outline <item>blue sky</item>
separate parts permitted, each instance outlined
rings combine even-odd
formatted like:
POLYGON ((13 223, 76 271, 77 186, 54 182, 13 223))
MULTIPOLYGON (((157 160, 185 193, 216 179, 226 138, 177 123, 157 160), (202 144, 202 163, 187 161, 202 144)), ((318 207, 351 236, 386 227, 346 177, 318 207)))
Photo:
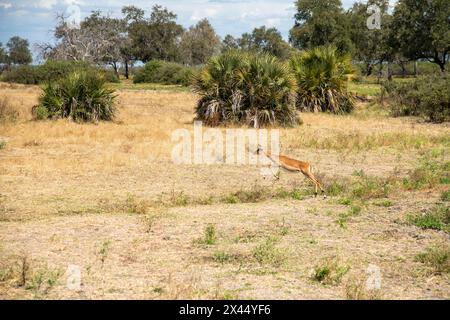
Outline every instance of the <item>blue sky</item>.
MULTIPOLYGON (((283 36, 287 39, 289 29, 293 26, 295 10, 294 0, 193 0, 189 1, 165 0, 154 1, 150 0, 139 0, 135 1, 117 0, 95 1, 89 0, 0 0, 0 42, 5 44, 10 37, 16 35, 29 39, 31 44, 52 40, 51 30, 54 26, 56 13, 64 13, 72 4, 80 7, 82 18, 94 10, 100 10, 113 16, 120 16, 120 10, 125 5, 134 5, 149 11, 153 5, 159 4, 178 14, 178 22, 186 28, 203 18, 208 18, 221 37, 230 34, 237 36, 254 28, 262 25, 273 26, 280 30, 283 36)), ((347 8, 356 0, 343 0, 343 5, 347 8)))

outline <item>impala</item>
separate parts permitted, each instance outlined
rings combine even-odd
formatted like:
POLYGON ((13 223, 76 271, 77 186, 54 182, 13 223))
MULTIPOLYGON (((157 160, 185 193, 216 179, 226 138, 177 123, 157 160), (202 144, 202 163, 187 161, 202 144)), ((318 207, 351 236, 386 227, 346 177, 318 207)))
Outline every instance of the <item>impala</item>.
POLYGON ((290 172, 300 172, 314 183, 315 187, 315 196, 317 196, 319 188, 324 195, 325 192, 321 184, 313 174, 312 171, 312 167, 309 163, 297 160, 287 157, 283 155, 273 155, 270 153, 266 153, 261 146, 258 146, 256 154, 265 156, 278 166, 290 172))

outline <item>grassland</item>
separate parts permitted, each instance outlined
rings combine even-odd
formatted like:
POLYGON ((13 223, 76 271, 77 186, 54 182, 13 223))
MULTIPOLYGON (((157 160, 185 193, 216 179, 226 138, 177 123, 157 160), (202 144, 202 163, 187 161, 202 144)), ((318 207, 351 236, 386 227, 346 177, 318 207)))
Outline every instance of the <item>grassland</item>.
MULTIPOLYGON (((301 114, 304 124, 297 128, 281 130, 282 152, 296 158, 312 162, 329 195, 327 199, 313 198, 311 186, 302 176, 282 173, 280 180, 262 179, 259 166, 177 165, 171 162, 171 133, 178 128, 192 129, 193 112, 197 97, 186 89, 169 87, 136 87, 129 83, 118 85, 119 117, 112 123, 78 124, 65 120, 37 122, 31 120, 31 110, 41 91, 40 87, 0 84, 0 96, 16 113, 15 118, 0 123, 0 298, 129 298, 162 299, 174 298, 253 299, 328 299, 407 299, 450 298, 448 196, 450 181, 450 127, 446 124, 435 125, 422 122, 415 118, 389 118, 384 108, 372 103, 360 104, 353 115, 301 114), (68 265, 81 267, 82 284, 79 290, 69 290, 66 285, 68 265), (369 266, 377 266, 381 275, 381 288, 367 289, 366 282, 372 275, 369 266)), ((377 88, 360 85, 354 89, 372 96, 377 88)))

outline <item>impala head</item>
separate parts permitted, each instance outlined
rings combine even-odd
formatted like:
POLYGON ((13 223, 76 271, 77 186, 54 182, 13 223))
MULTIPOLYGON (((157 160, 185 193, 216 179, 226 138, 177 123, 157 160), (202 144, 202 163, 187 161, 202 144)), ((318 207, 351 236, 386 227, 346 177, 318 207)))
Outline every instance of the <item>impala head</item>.
POLYGON ((257 147, 256 154, 259 155, 263 152, 264 152, 264 151, 261 145, 258 145, 257 147))

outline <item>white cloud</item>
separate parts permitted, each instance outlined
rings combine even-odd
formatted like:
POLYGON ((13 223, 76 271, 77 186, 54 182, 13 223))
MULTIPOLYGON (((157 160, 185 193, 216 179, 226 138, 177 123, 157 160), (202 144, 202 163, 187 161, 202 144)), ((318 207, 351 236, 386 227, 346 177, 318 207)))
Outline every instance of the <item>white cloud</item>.
POLYGON ((34 5, 34 7, 38 8, 47 9, 51 9, 57 4, 57 0, 38 0, 34 5))
POLYGON ((12 6, 12 4, 7 2, 0 2, 0 8, 7 9, 11 8, 12 6))
POLYGON ((212 18, 216 16, 219 12, 219 9, 215 7, 209 7, 199 10, 195 10, 192 15, 190 19, 190 20, 194 21, 198 21, 204 18, 212 18))

